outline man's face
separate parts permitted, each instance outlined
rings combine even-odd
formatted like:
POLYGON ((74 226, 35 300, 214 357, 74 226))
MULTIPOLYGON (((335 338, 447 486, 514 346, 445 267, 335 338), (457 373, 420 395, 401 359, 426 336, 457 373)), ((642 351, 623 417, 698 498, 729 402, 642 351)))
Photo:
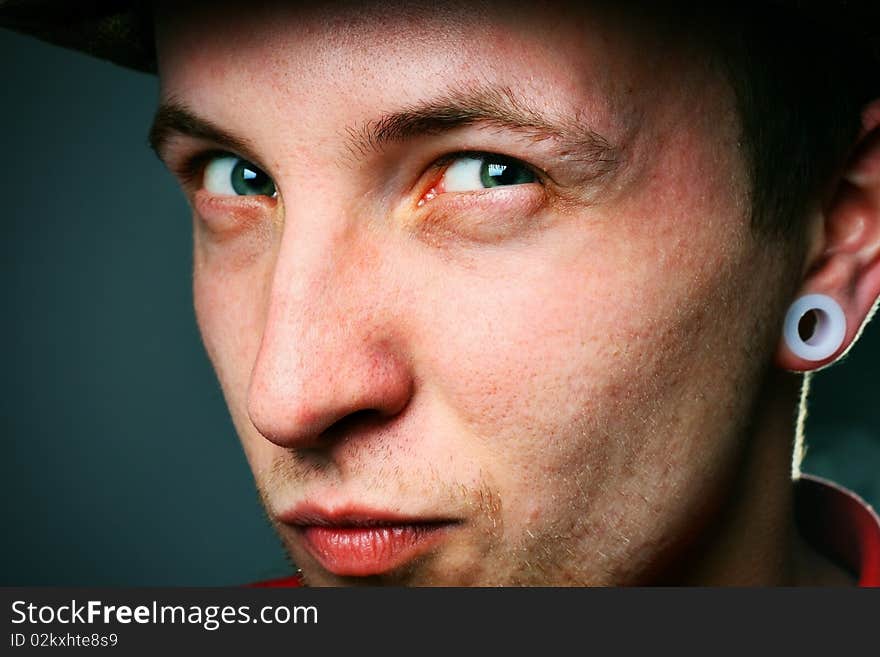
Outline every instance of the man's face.
POLYGON ((707 56, 658 26, 607 11, 467 3, 436 9, 407 2, 305 9, 275 6, 160 11, 158 28, 162 100, 177 107, 163 116, 162 156, 180 176, 194 209, 196 316, 270 519, 310 583, 512 584, 628 583, 656 574, 715 514, 745 451, 744 428, 775 339, 780 269, 749 227, 746 176, 731 92, 707 56), (179 112, 182 108, 236 138, 231 142, 179 112))

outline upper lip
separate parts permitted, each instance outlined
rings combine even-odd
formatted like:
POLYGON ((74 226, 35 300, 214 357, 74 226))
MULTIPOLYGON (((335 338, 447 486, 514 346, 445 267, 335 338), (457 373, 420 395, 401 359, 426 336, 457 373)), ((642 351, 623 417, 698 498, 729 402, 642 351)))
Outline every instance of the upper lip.
POLYGON ((457 521, 451 518, 435 516, 420 516, 408 515, 381 510, 355 506, 348 506, 326 509, 310 504, 301 504, 279 515, 279 520, 286 524, 296 526, 347 527, 358 528, 411 525, 440 524, 448 524, 457 521))

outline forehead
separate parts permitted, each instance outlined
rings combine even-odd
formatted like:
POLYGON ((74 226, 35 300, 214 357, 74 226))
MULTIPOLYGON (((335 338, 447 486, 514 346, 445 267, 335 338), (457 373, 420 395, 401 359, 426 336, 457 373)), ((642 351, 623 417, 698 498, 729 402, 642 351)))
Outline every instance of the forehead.
POLYGON ((316 106, 322 108, 317 118, 304 110, 297 119, 307 128, 312 120, 343 119, 353 104, 380 109, 419 102, 430 95, 472 84, 514 89, 547 113, 590 117, 593 126, 606 135, 620 134, 641 118, 635 110, 634 97, 656 103, 649 95, 671 85, 684 94, 696 77, 698 86, 706 83, 705 69, 668 25, 634 10, 579 3, 494 3, 480 2, 431 4, 407 2, 319 3, 306 7, 288 3, 271 2, 245 6, 232 3, 198 3, 182 9, 176 4, 157 8, 157 39, 163 96, 198 100, 201 108, 219 120, 232 120, 244 101, 255 120, 264 112, 278 114, 316 106))

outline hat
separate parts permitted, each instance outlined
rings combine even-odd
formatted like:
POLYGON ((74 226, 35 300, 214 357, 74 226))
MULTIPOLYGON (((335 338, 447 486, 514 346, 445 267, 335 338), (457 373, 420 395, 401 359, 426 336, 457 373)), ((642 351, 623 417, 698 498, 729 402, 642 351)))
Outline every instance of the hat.
POLYGON ((156 73, 156 60, 149 0, 0 0, 0 26, 31 35, 48 42, 95 56, 135 70, 151 73, 156 73))
MULTIPOLYGON (((149 0, 0 0, 0 26, 24 33, 55 44, 94 55, 132 69, 152 73, 156 73, 156 60, 149 0)), ((839 29, 850 44, 859 48, 880 65, 880 0, 830 0, 825 2, 804 0, 780 0, 772 3, 761 3, 755 16, 770 5, 827 29, 839 29)))

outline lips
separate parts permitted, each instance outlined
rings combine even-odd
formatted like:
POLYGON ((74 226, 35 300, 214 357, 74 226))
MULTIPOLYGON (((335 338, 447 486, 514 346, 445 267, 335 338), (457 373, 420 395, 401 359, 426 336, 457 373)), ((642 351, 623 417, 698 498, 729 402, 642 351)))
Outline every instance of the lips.
POLYGON ((309 553, 327 570, 339 576, 366 576, 383 574, 406 565, 429 551, 441 540, 444 533, 454 522, 447 520, 395 517, 379 512, 360 511, 333 514, 312 510, 301 510, 283 519, 296 529, 309 553))

